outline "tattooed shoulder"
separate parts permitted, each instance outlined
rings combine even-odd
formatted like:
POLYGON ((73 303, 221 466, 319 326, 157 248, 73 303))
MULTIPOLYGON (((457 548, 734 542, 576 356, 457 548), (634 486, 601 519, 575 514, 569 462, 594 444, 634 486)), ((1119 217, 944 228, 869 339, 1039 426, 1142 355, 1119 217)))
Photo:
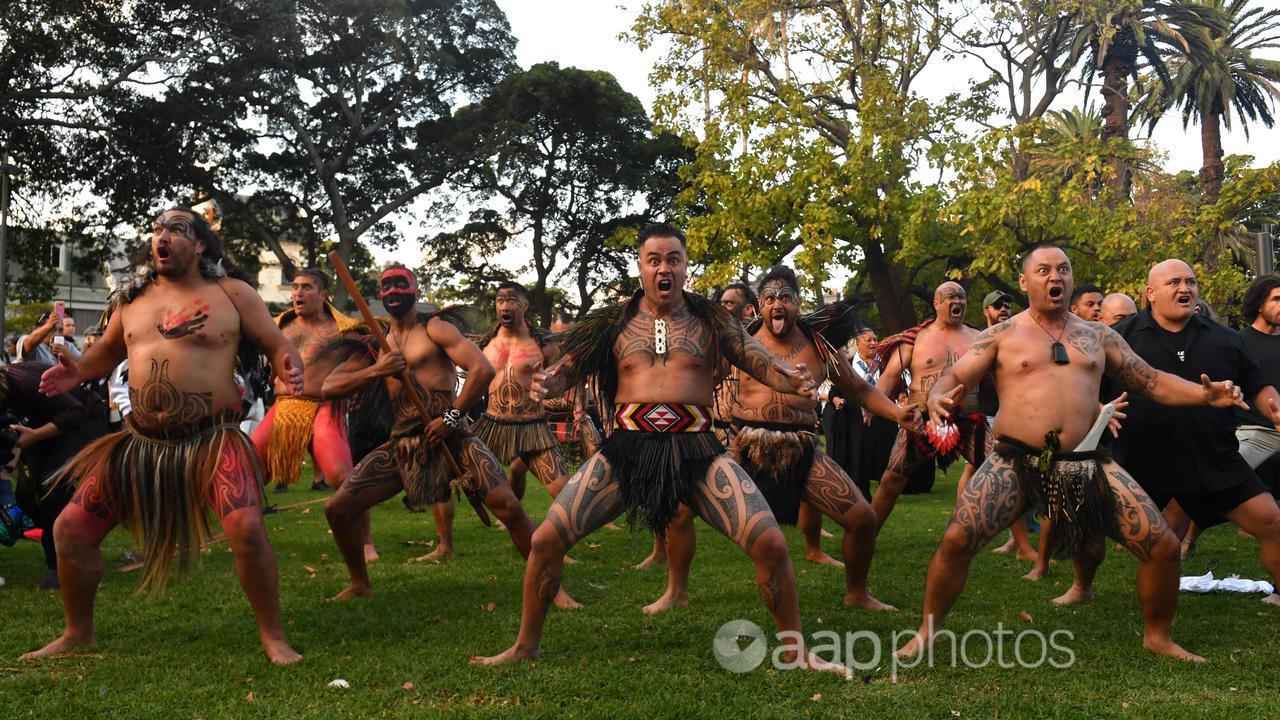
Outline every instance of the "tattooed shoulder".
POLYGON ((1000 335, 1012 327, 1012 320, 1006 320, 990 327, 980 333, 969 346, 969 352, 975 355, 979 355, 990 350, 995 345, 998 340, 1000 335))

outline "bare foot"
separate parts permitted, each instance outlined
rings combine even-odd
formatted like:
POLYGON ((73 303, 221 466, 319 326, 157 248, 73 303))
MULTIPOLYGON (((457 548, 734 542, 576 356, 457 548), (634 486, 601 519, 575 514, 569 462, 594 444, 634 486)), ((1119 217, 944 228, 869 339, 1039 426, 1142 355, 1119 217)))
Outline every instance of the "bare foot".
POLYGON ((820 528, 820 538, 832 538, 835 536, 831 532, 824 528, 820 528))
POLYGON ((1005 543, 991 550, 993 554, 1009 554, 1013 552, 1016 546, 1015 541, 1011 536, 1005 543))
POLYGON ((567 555, 565 555, 562 562, 566 565, 573 565, 579 562, 575 559, 574 559, 567 555))
POLYGON ((431 561, 438 561, 453 556, 454 552, 451 546, 445 546, 441 545, 428 554, 421 556, 420 560, 431 561))
POLYGON ((372 543, 364 544, 364 558, 367 563, 377 561, 380 557, 372 543))
POLYGON ((523 660, 533 660, 538 658, 539 654, 536 648, 529 650, 521 649, 514 644, 512 647, 497 655, 484 657, 482 656, 471 656, 470 663, 474 665, 495 665, 506 664, 523 660))
POLYGON ((1180 660, 1196 662, 1205 662, 1205 658, 1187 651, 1170 639, 1159 641, 1144 638, 1144 648, 1155 654, 1168 656, 1180 660))
POLYGON ((1022 576, 1022 579, 1032 581, 1038 581, 1044 578, 1046 574, 1046 570, 1035 566, 1032 570, 1022 576))
POLYGON ((575 600, 562 588, 558 590, 556 597, 552 600, 556 608, 563 610, 572 610, 579 609, 583 606, 575 600))
POLYGON ((602 526, 606 529, 613 531, 618 531, 623 529, 617 525, 613 522, 609 522, 602 526))
POLYGON ((654 615, 675 608, 689 607, 689 598, 687 591, 674 593, 669 589, 659 599, 652 603, 643 607, 642 612, 647 615, 654 615))
POLYGON ((344 601, 359 597, 368 597, 373 594, 370 586, 359 586, 352 584, 336 595, 329 599, 332 601, 344 601))
POLYGON ((96 637, 91 633, 86 636, 76 636, 64 631, 64 634, 40 649, 26 653, 20 656, 19 661, 29 661, 47 657, 69 651, 75 648, 96 645, 96 637))
POLYGON ((1271 605, 1280 606, 1280 593, 1273 593, 1262 599, 1262 602, 1271 605))
POLYGON ((851 607, 855 606, 874 611, 897 611, 896 607, 883 602, 875 598, 869 593, 858 594, 846 593, 843 602, 846 607, 851 607))
POLYGON ((638 570, 642 570, 666 564, 667 560, 665 553, 652 553, 642 561, 634 566, 633 569, 638 570))
POLYGON ((806 653, 805 658, 799 665, 800 668, 818 671, 839 673, 847 680, 852 678, 852 672, 848 667, 832 662, 826 661, 812 653, 806 653))
POLYGON ((841 568, 845 567, 844 563, 832 557, 828 554, 820 550, 806 552, 806 560, 821 565, 828 565, 841 568))
POLYGON ((1250 538, 1255 537, 1247 531, 1242 528, 1237 529, 1237 536, 1243 538, 1250 538))
POLYGON ((1084 589, 1073 583, 1071 587, 1064 593, 1051 601, 1054 605, 1061 606, 1067 606, 1091 601, 1093 598, 1092 588, 1084 589))
POLYGON ((909 641, 895 652, 895 657, 902 658, 914 658, 929 645, 921 633, 917 632, 909 641))
POLYGON ((282 638, 262 641, 264 651, 270 661, 275 664, 280 665, 287 665, 300 661, 303 656, 296 651, 282 638))

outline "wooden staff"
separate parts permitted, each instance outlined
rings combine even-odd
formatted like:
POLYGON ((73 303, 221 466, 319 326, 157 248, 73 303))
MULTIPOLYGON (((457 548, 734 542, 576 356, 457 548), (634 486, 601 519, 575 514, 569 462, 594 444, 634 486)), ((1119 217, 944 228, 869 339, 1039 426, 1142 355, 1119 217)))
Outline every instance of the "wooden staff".
MULTIPOLYGON (((344 261, 336 252, 329 252, 328 258, 355 305, 362 316, 372 335, 385 353, 391 348, 379 324, 361 294, 344 261)), ((404 387, 402 391, 408 394, 425 425, 429 426, 432 420, 428 411, 422 400, 413 389, 413 381, 407 368, 401 372, 400 380, 404 387)), ((458 479, 458 484, 465 488, 470 484, 469 474, 462 469, 451 451, 444 442, 439 442, 439 448, 452 472, 458 479)), ((473 490, 464 490, 464 494, 484 525, 491 526, 491 521, 479 496, 473 490)))

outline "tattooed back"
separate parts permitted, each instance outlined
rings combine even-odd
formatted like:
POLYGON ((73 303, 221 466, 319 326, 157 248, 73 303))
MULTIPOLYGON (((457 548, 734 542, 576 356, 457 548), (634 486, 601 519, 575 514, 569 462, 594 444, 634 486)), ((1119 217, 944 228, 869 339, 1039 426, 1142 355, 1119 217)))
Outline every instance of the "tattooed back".
POLYGON ((240 314, 225 292, 213 280, 193 287, 168 284, 152 284, 140 295, 119 309, 129 365, 129 390, 134 418, 146 427, 185 425, 220 411, 240 411, 241 395, 233 376, 236 353, 241 336, 240 314))

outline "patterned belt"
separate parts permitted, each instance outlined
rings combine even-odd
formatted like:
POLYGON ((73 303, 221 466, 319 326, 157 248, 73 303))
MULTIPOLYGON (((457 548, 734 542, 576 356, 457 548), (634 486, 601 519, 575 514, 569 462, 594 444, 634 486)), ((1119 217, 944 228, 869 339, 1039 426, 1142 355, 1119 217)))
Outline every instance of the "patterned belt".
POLYGON ((687 432, 706 432, 712 430, 712 416, 711 407, 689 404, 655 403, 622 403, 617 406, 615 413, 615 420, 619 429, 633 431, 666 433, 687 432))

